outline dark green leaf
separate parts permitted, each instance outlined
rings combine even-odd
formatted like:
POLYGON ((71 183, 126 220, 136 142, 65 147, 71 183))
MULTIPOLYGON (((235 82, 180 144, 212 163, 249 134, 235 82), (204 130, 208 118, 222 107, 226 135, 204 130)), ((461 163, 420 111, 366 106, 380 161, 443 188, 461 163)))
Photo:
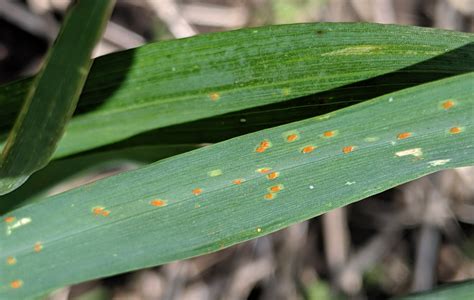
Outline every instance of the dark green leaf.
POLYGON ((7 263, 0 271, 0 297, 8 299, 24 299, 64 285, 164 263, 215 251, 237 243, 263 235, 350 203, 427 174, 443 169, 474 164, 474 95, 472 91, 474 72, 393 93, 325 115, 250 134, 163 160, 140 169, 120 174, 28 205, 3 216, 5 232, 0 238, 0 258, 7 263))
POLYGON ((109 17, 115 1, 111 0, 98 1, 94 0, 82 0, 73 6, 69 14, 65 18, 62 28, 39 73, 31 83, 27 85, 25 100, 3 150, 0 166, 0 195, 7 193, 21 185, 32 173, 45 166, 49 161, 54 152, 66 126, 75 108, 92 63, 90 56, 97 41, 100 37, 109 17))

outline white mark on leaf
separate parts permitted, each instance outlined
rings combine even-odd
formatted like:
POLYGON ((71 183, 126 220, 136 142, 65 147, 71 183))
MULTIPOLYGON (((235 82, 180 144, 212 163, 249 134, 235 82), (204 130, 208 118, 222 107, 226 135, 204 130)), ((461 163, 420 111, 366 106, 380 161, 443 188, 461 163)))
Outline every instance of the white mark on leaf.
POLYGON ((422 150, 421 148, 412 148, 414 149, 410 149, 401 151, 395 153, 396 156, 401 157, 411 155, 416 157, 420 157, 423 155, 422 150))
POLYGON ((368 142, 374 142, 379 140, 381 138, 377 137, 366 137, 364 140, 368 142))
POLYGON ((25 225, 29 224, 32 221, 31 218, 22 218, 20 219, 11 225, 8 225, 6 231, 7 235, 11 235, 11 234, 13 230, 25 225))
POLYGON ((332 51, 325 53, 324 53, 320 56, 336 56, 355 55, 362 55, 369 54, 374 51, 383 48, 382 46, 368 45, 358 45, 350 47, 349 47, 332 51))
POLYGON ((428 162, 429 165, 432 166, 440 166, 445 164, 449 162, 450 161, 452 160, 450 159, 439 159, 441 160, 436 160, 428 162))

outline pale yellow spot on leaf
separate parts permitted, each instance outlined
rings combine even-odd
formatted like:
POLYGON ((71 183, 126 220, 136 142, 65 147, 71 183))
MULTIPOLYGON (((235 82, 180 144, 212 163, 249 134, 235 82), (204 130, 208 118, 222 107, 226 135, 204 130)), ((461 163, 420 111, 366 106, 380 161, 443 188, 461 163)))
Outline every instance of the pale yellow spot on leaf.
POLYGON ((384 47, 383 46, 369 45, 354 45, 356 46, 347 47, 343 49, 340 49, 328 52, 321 54, 321 56, 339 56, 358 55, 368 55, 372 53, 383 49, 384 47))
POLYGON ((216 92, 211 93, 209 94, 209 98, 213 101, 218 101, 220 98, 220 94, 216 92))
POLYGON ((213 177, 219 176, 223 174, 222 170, 220 169, 216 169, 208 172, 208 176, 213 177))
POLYGON ((6 261, 8 265, 12 265, 16 264, 17 261, 16 258, 15 258, 11 256, 9 256, 6 261))

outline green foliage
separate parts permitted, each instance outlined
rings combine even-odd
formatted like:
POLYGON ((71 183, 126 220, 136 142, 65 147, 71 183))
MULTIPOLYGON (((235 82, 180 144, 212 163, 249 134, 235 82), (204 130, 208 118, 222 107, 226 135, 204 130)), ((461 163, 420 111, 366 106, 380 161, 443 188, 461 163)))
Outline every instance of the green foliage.
MULTIPOLYGON (((356 95, 365 100, 385 92, 449 76, 465 73, 473 70, 474 53, 472 49, 473 35, 432 29, 402 26, 370 24, 332 24, 320 23, 264 27, 204 35, 186 39, 153 43, 139 48, 105 56, 95 60, 78 105, 78 112, 68 125, 54 157, 59 158, 119 141, 150 130, 292 99, 334 89, 341 88, 338 93, 328 96, 327 103, 347 100, 356 95), (391 72, 389 77, 362 83, 361 87, 348 85, 391 72)), ((0 87, 1 126, 8 128, 30 83, 26 80, 0 87)), ((300 109, 297 114, 303 113, 309 118, 308 109, 300 109)), ((240 128, 242 124, 237 124, 232 130, 240 128)), ((189 135, 200 135, 196 131, 189 135)))
POLYGON ((74 111, 92 62, 90 58, 93 48, 100 37, 113 7, 115 1, 106 1, 84 0, 78 2, 66 17, 60 32, 39 73, 25 89, 26 98, 13 128, 10 132, 6 145, 3 149, 2 157, 0 163, 0 195, 7 193, 18 187, 34 172, 47 164, 53 154, 67 124, 74 111))
POLYGON ((474 290, 474 283, 473 279, 468 281, 460 282, 448 284, 443 285, 431 291, 409 295, 408 296, 396 299, 405 300, 450 300, 454 299, 459 300, 469 300, 473 298, 474 290))
POLYGON ((17 263, 0 270, 7 284, 20 279, 23 285, 20 289, 2 288, 1 294, 10 299, 38 295, 56 287, 203 254, 272 232, 298 222, 441 169, 474 164, 474 121, 472 117, 474 97, 471 89, 474 73, 468 73, 390 94, 325 115, 249 134, 160 161, 134 171, 124 173, 42 200, 9 213, 0 245, 1 259, 15 258, 17 263))
MULTIPOLYGON (((4 138, 11 129, 3 155, 0 183, 1 193, 9 192, 50 160, 76 155, 52 162, 16 191, 2 197, 4 235, 0 235, 0 258, 5 264, 0 270, 0 299, 27 299, 37 297, 61 286, 213 252, 246 240, 267 234, 438 170, 474 164, 474 69, 473 34, 403 26, 364 24, 303 24, 247 29, 152 44, 96 59, 83 89, 90 63, 90 52, 112 7, 111 1, 82 0, 72 11, 42 70, 37 76, 0 87, 0 124, 4 138), (88 170, 119 161, 137 161, 142 167, 50 197, 45 194, 55 184, 88 170), (373 99, 324 114, 320 105, 358 102, 373 99), (81 91, 76 115, 68 122, 81 91), (198 143, 224 141, 205 147, 198 143), (73 71, 62 72, 66 62, 73 71), (56 147, 64 127, 65 135, 56 147), (23 200, 29 204, 18 207, 23 200)), ((457 298, 469 294, 474 288, 466 282, 458 290, 457 298)), ((311 295, 329 293, 324 289, 310 288, 311 295)), ((104 297, 101 291, 89 297, 104 297)))

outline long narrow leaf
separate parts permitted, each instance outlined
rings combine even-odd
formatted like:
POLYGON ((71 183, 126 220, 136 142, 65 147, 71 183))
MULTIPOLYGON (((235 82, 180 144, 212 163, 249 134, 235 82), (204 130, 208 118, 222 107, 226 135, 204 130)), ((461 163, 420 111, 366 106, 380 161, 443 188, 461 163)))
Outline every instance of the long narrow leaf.
POLYGON ((194 145, 158 145, 154 146, 137 146, 108 151, 104 151, 68 158, 53 161, 44 168, 33 174, 24 184, 14 191, 0 197, 0 211, 8 211, 14 208, 22 206, 26 202, 31 202, 44 196, 54 187, 66 180, 83 175, 86 172, 90 172, 94 170, 103 169, 107 166, 114 167, 118 164, 123 163, 132 163, 138 166, 152 163, 165 158, 198 148, 200 148, 194 145))
POLYGON ((56 148, 57 144, 63 133, 66 124, 69 120, 75 108, 92 63, 91 56, 92 51, 97 41, 100 37, 113 8, 114 0, 97 1, 93 0, 82 0, 72 7, 71 11, 66 17, 60 32, 43 65, 42 69, 28 88, 25 101, 13 128, 9 135, 6 145, 3 150, 0 168, 0 195, 7 193, 21 185, 31 174, 48 163, 56 148))
POLYGON ((167 159, 137 170, 120 174, 18 209, 4 216, 4 234, 0 235, 0 258, 8 264, 0 269, 0 297, 7 299, 24 299, 64 285, 172 261, 215 251, 245 240, 261 236, 416 178, 443 169, 474 164, 474 72, 404 90, 325 115, 243 136, 167 159))
POLYGON ((452 283, 443 285, 431 291, 423 292, 410 295, 395 299, 404 300, 466 300, 472 300, 474 295, 474 280, 468 280, 468 281, 452 283))
MULTIPOLYGON (((204 35, 186 39, 156 43, 100 58, 95 61, 80 101, 78 114, 70 123, 55 155, 61 157, 118 141, 148 130, 282 101, 331 89, 398 70, 399 77, 409 83, 424 82, 438 78, 473 71, 474 61, 473 47, 474 35, 440 30, 395 25, 319 23, 275 26, 204 35)), ((9 115, 15 112, 16 98, 22 95, 29 81, 23 81, 0 88, 0 106, 2 113, 3 126, 8 125, 9 115)))

